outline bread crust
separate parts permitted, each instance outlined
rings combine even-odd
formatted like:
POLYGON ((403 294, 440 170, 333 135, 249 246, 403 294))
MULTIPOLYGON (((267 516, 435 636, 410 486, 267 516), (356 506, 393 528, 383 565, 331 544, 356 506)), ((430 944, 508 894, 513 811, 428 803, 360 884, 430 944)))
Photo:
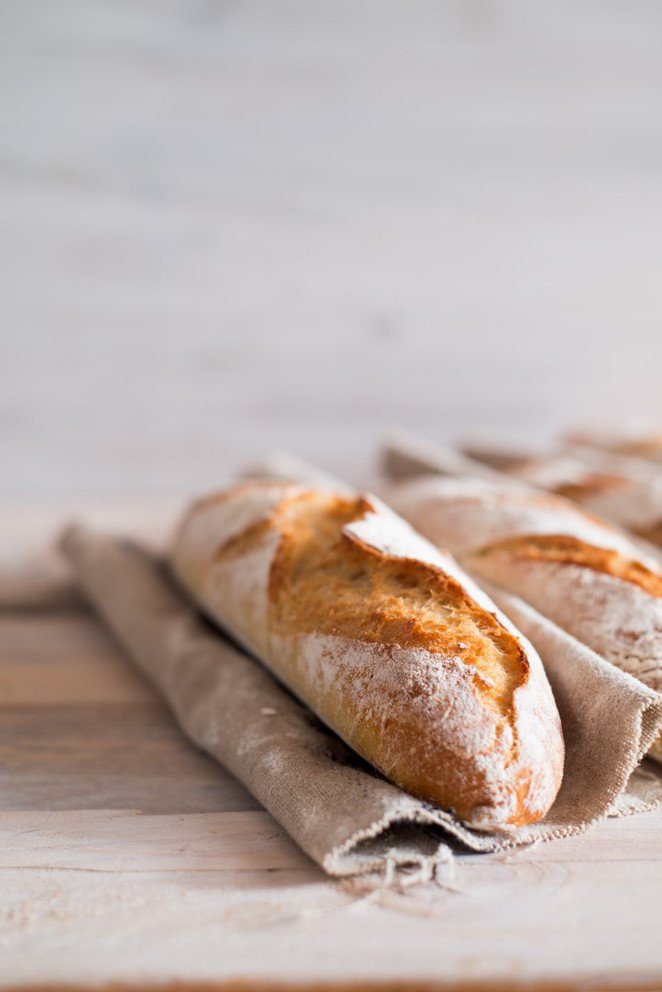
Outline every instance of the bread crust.
POLYGON ((662 692, 662 575, 655 560, 648 557, 622 533, 593 518, 559 497, 518 492, 479 480, 428 479, 401 486, 392 497, 396 508, 434 543, 451 549, 471 571, 522 597, 543 614, 618 667, 635 676, 651 688, 662 692))
POLYGON ((577 503, 590 513, 606 519, 658 545, 662 544, 662 477, 639 478, 620 473, 614 470, 595 470, 572 458, 551 457, 519 459, 504 467, 504 471, 517 479, 577 503))
POLYGON ((382 773, 413 794, 455 812, 464 821, 482 830, 504 830, 540 820, 554 800, 562 776, 563 744, 559 717, 538 654, 449 556, 436 550, 375 498, 330 493, 294 485, 250 483, 196 504, 185 517, 175 541, 171 563, 176 576, 198 603, 258 657, 352 747, 382 773))
POLYGON ((662 433, 654 429, 647 429, 634 425, 630 428, 626 428, 619 431, 580 429, 566 433, 565 440, 570 444, 577 444, 596 448, 610 453, 662 463, 662 433))
POLYGON ((662 518, 653 525, 635 528, 634 532, 641 538, 654 545, 662 547, 662 518))
POLYGON ((646 566, 657 570, 657 564, 653 559, 643 558, 625 534, 601 520, 589 514, 562 497, 525 488, 515 490, 508 485, 482 479, 466 478, 427 477, 403 484, 390 491, 389 502, 417 529, 438 546, 447 548, 455 555, 463 555, 478 551, 488 545, 517 536, 548 535, 575 537, 584 544, 620 553, 625 557, 641 560, 646 566))
POLYGON ((496 546, 470 559, 479 573, 524 598, 535 608, 618 667, 640 679, 651 688, 662 692, 662 598, 651 593, 636 582, 623 579, 608 570, 568 559, 538 557, 512 546, 496 546))
MULTIPOLYGON (((608 520, 653 544, 662 545, 662 475, 653 464, 585 447, 551 454, 534 454, 499 444, 474 443, 463 446, 464 453, 518 481, 563 497, 582 506, 586 511, 608 520)), ((454 475, 474 474, 458 472, 454 475)))

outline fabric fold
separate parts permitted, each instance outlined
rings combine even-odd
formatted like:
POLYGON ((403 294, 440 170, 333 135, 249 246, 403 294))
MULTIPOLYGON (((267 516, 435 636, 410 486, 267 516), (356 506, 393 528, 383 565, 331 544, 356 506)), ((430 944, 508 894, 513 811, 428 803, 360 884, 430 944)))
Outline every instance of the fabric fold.
POLYGON ((86 598, 169 704, 185 734, 240 779, 308 855, 333 877, 374 874, 389 880, 398 868, 413 871, 412 880, 426 880, 459 849, 490 853, 579 832, 604 815, 620 815, 652 808, 662 800, 662 777, 654 771, 634 772, 641 754, 662 725, 662 700, 641 684, 609 666, 564 634, 560 645, 557 630, 522 602, 497 590, 495 597, 538 649, 548 669, 561 714, 568 752, 562 788, 548 816, 539 824, 512 833, 485 834, 468 828, 451 814, 412 797, 378 775, 323 726, 265 670, 201 618, 169 579, 161 562, 141 547, 75 526, 66 532, 61 544, 86 598))

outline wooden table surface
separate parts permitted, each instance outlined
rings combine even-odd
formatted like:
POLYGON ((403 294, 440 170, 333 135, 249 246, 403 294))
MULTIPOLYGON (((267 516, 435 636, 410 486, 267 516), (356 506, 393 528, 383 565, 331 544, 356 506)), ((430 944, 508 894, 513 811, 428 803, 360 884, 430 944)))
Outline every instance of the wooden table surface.
MULTIPOLYGON (((46 609, 0 610, 0 978, 2 988, 52 981, 64 984, 248 978, 354 981, 380 978, 456 982, 479 981, 481 990, 501 978, 510 989, 515 981, 568 980, 572 989, 622 981, 627 989, 662 978, 662 944, 659 927, 662 903, 662 811, 603 823, 584 836, 548 843, 514 855, 462 857, 451 889, 433 885, 405 894, 364 895, 354 887, 329 880, 298 849, 241 785, 182 736, 164 706, 92 615, 80 606, 62 604, 46 609)), ((21 534, 21 520, 5 512, 0 530, 6 547, 21 534)))

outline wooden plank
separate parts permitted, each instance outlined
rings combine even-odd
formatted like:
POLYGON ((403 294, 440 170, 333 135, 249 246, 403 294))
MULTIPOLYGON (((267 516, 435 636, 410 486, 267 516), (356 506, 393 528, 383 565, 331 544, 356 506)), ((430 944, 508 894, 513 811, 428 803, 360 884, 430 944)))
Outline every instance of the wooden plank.
POLYGON ((0 702, 3 707, 36 705, 51 706, 81 704, 98 705, 155 700, 155 694, 112 637, 90 614, 80 612, 56 616, 37 613, 28 616, 7 614, 0 616, 0 702))
POLYGON ((15 707, 0 710, 0 808, 12 810, 110 808, 136 808, 148 812, 208 812, 226 810, 260 809, 259 804, 228 772, 193 746, 179 731, 169 713, 158 701, 133 706, 107 705, 44 707, 15 707))
POLYGON ((141 815, 136 811, 111 810, 52 812, 4 812, 0 818, 0 868, 70 868, 100 871, 205 870, 249 870, 311 867, 310 861, 266 812, 227 812, 215 814, 159 815, 141 815))
POLYGON ((530 864, 561 864, 631 862, 639 861, 647 863, 657 872, 662 861, 662 807, 652 811, 620 819, 608 818, 599 821, 583 834, 538 845, 503 857, 507 861, 523 860, 530 864))
POLYGON ((229 773, 190 744, 177 727, 173 717, 128 660, 121 649, 91 615, 36 615, 28 617, 7 615, 0 618, 0 809, 24 810, 39 809, 137 808, 149 812, 207 812, 232 809, 260 809, 259 804, 229 773))
POLYGON ((52 979, 79 981, 194 979, 261 976, 276 979, 365 979, 369 978, 510 979, 574 978, 599 975, 615 980, 627 973, 634 979, 660 977, 660 947, 654 900, 647 904, 640 894, 659 892, 662 876, 643 863, 555 865, 505 864, 482 858, 458 867, 455 892, 435 887, 403 895, 383 894, 367 898, 345 886, 326 882, 317 870, 202 871, 104 872, 92 871, 12 869, 0 870, 0 919, 5 919, 0 975, 24 982, 52 979))
MULTIPOLYGON (((0 868, 69 868, 104 871, 187 870, 244 870, 312 866, 266 811, 238 811, 202 814, 147 815, 135 810, 36 810, 21 812, 3 811, 0 815, 0 868)), ((467 855, 460 858, 459 877, 474 881, 491 875, 524 871, 554 871, 553 865, 566 865, 571 871, 578 864, 646 863, 655 876, 662 878, 662 810, 625 820, 610 820, 598 825, 593 833, 543 845, 532 850, 485 858, 467 855)))
POLYGON ((84 608, 82 597, 73 580, 69 577, 55 576, 33 568, 17 571, 13 568, 8 568, 0 566, 0 611, 11 611, 29 614, 37 611, 46 612, 79 611, 84 608))

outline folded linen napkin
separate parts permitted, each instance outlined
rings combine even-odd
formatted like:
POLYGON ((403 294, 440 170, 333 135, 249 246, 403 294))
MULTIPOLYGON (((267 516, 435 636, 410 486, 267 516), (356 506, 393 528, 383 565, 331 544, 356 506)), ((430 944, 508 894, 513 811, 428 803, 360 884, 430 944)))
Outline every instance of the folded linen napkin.
POLYGON ((414 798, 381 777, 326 729, 263 668, 205 622, 170 581, 161 562, 138 546, 76 526, 66 532, 61 543, 82 591, 140 668, 168 702, 185 733, 238 777, 312 859, 333 877, 375 873, 389 880, 397 869, 413 869, 408 881, 428 880, 439 864, 451 860, 459 845, 476 852, 493 852, 581 832, 601 817, 648 810, 662 802, 662 776, 651 765, 650 772, 636 769, 641 757, 662 726, 662 699, 635 679, 615 669, 517 599, 490 588, 490 592, 538 649, 546 666, 562 718, 567 753, 563 784, 554 805, 543 822, 511 833, 484 834, 468 828, 448 812, 414 798))

